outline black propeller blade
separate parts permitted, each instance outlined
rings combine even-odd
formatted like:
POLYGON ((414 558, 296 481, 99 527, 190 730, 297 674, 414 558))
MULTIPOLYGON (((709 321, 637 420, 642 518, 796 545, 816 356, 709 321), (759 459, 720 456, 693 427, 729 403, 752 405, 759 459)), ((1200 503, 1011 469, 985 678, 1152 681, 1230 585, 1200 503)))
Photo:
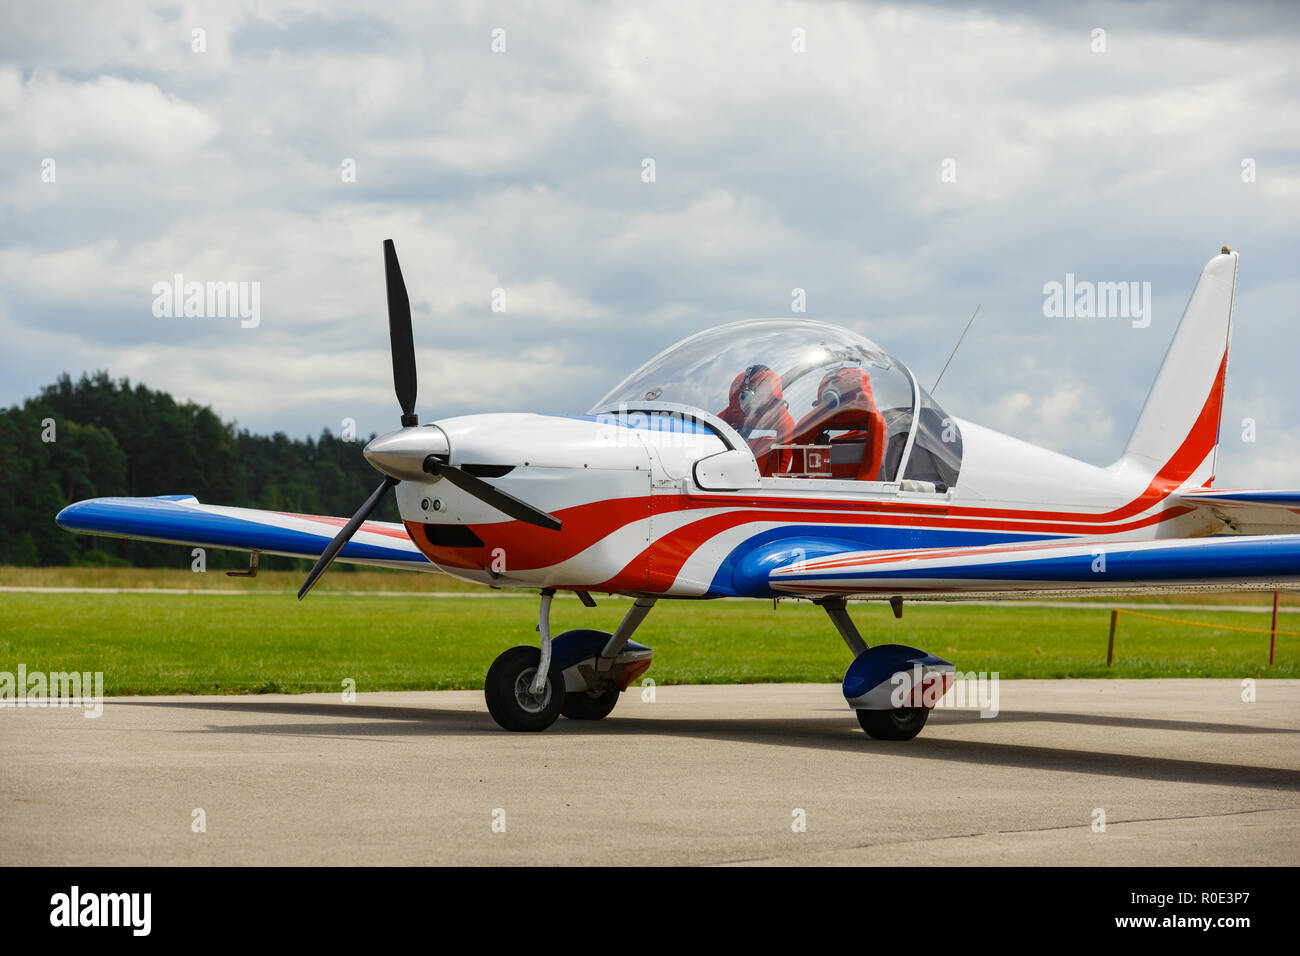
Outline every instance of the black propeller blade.
POLYGON ((417 374, 414 350, 410 303, 393 242, 390 238, 384 241, 385 272, 389 320, 390 342, 395 391, 402 412, 401 423, 404 427, 418 426, 418 417, 414 414, 417 392, 417 374))
POLYGON ((446 463, 431 455, 424 461, 424 470, 430 474, 445 478, 460 489, 513 518, 552 530, 560 531, 562 524, 561 520, 532 506, 510 494, 458 467, 446 463))
MULTIPOLYGON (((415 407, 417 392, 417 374, 414 350, 410 302, 392 239, 386 239, 383 243, 391 352, 395 392, 401 408, 403 429, 419 425, 415 407)), ((424 471, 446 478, 454 485, 511 517, 553 530, 561 529, 560 520, 474 476, 431 455, 424 461, 424 471)), ((387 474, 382 483, 331 541, 318 559, 297 596, 301 601, 362 524, 379 505, 388 491, 399 483, 399 479, 387 474)))
POLYGON ((339 531, 319 557, 297 595, 300 602, 331 564, 337 555, 378 505, 391 488, 398 484, 398 480, 387 475, 384 480, 367 499, 344 527, 339 531))

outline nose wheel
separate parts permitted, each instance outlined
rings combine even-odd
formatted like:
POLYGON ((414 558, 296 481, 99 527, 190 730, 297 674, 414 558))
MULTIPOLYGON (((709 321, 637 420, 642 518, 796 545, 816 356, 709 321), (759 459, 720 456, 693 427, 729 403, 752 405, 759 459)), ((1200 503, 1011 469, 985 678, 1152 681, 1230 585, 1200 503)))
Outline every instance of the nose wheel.
POLYGON ((539 691, 537 677, 542 655, 539 647, 517 646, 506 651, 496 658, 489 670, 485 682, 485 697, 490 714, 502 728, 511 731, 534 732, 543 731, 556 721, 565 705, 564 677, 558 665, 552 660, 539 691))

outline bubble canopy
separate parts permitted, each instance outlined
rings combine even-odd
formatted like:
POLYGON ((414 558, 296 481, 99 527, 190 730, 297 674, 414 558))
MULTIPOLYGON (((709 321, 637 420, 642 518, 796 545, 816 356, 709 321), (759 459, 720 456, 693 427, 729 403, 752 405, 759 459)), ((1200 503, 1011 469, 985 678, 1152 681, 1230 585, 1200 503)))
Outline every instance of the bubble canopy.
POLYGON ((949 487, 956 482, 961 456, 960 432, 919 384, 908 368, 871 340, 842 327, 813 320, 761 319, 730 323, 692 335, 657 355, 617 385, 590 411, 594 414, 622 407, 631 409, 664 402, 689 407, 730 424, 748 442, 765 476, 895 481, 902 476, 949 487))

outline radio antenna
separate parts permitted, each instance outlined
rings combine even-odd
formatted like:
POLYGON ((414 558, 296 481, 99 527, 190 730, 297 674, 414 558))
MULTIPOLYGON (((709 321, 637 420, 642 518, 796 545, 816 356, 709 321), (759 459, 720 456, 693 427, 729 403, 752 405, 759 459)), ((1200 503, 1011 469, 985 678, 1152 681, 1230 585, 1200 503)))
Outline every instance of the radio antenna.
POLYGON ((943 368, 930 391, 931 395, 933 396, 941 379, 955 356, 972 324, 982 304, 977 305, 943 368))

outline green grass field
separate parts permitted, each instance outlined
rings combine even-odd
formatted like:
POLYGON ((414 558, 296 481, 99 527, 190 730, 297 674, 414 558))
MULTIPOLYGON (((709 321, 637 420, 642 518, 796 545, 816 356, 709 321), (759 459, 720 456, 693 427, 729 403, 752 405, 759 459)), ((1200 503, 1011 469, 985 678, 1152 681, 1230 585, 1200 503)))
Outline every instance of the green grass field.
MULTIPOLYGON (((152 588, 186 590, 217 590, 262 593, 275 592, 296 593, 312 564, 304 560, 296 571, 263 571, 254 579, 229 577, 222 572, 194 573, 188 569, 112 567, 22 567, 0 566, 0 587, 152 588)), ((483 593, 485 588, 441 574, 385 570, 338 564, 318 581, 313 592, 436 592, 483 593)), ((1129 595, 1121 599, 1126 603, 1185 603, 1211 605, 1270 606, 1272 591, 1210 591, 1169 594, 1129 595)), ((1300 593, 1282 592, 1282 606, 1300 610, 1300 593)), ((1080 596, 1073 601, 1109 604, 1113 598, 1080 596)))
MULTIPOLYGON (((249 581, 183 572, 160 572, 171 586, 186 586, 198 579, 248 593, 160 594, 0 593, 0 671, 102 671, 108 695, 336 691, 347 677, 361 690, 478 688, 495 654, 512 645, 535 642, 536 595, 473 598, 344 594, 374 577, 391 592, 450 581, 432 576, 371 574, 339 575, 301 604, 276 580, 249 581)), ((962 671, 997 671, 1003 678, 1126 677, 1297 677, 1296 638, 1278 637, 1278 664, 1267 667, 1268 634, 1232 632, 1223 627, 1268 628, 1268 614, 1201 608, 1156 613, 1220 625, 1207 629, 1121 615, 1114 667, 1105 668, 1109 605, 1084 608, 908 604, 902 620, 894 620, 886 604, 854 605, 854 616, 869 644, 893 642, 917 645, 949 659, 962 671)), ((847 651, 822 611, 804 602, 688 602, 662 601, 636 636, 657 650, 650 676, 660 683, 839 681, 848 662, 847 651)), ((48 569, 36 581, 27 569, 0 569, 0 586, 165 587, 156 571, 115 572, 111 583, 75 569, 48 569)), ((567 597, 555 601, 553 632, 575 627, 613 628, 629 604, 624 600, 603 600, 592 610, 567 597)), ((1279 627, 1300 631, 1300 615, 1288 608, 1279 627)), ((1245 604, 1261 596, 1232 595, 1245 604)))

